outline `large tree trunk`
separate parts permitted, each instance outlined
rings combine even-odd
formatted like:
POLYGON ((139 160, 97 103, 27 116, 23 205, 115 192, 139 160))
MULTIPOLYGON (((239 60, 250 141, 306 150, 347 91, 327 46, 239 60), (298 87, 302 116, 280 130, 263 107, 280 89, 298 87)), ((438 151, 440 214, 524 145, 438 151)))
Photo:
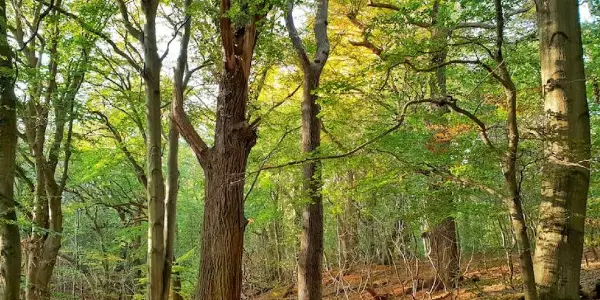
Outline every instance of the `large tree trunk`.
POLYGON ((456 286, 456 282, 460 274, 459 261, 458 241, 457 240, 455 219, 452 217, 446 217, 432 229, 429 236, 431 249, 430 256, 436 269, 437 275, 443 284, 445 288, 450 289, 456 286))
POLYGON ((578 293, 583 242, 584 223, 590 175, 590 132, 589 115, 586 96, 584 67, 578 6, 578 0, 536 0, 540 41, 540 50, 542 81, 544 89, 545 131, 544 155, 546 158, 543 169, 545 175, 542 181, 542 198, 535 256, 535 275, 541 299, 578 299, 578 293))
POLYGON ((16 300, 20 299, 21 259, 20 235, 17 223, 16 207, 14 196, 14 182, 16 166, 17 126, 17 120, 16 115, 17 103, 14 91, 15 74, 13 68, 13 53, 8 43, 7 34, 6 4, 5 0, 0 0, 0 67, 3 71, 0 75, 0 88, 2 92, 0 100, 0 221, 0 276, 4 281, 4 287, 1 299, 16 300))
MULTIPOLYGON (((248 87, 252 58, 257 37, 256 24, 263 16, 257 14, 249 24, 240 27, 232 23, 227 14, 231 6, 230 0, 221 0, 220 5, 220 29, 224 63, 217 102, 215 134, 213 147, 209 147, 195 130, 184 110, 182 101, 174 101, 173 118, 176 122, 180 132, 191 147, 204 170, 205 178, 205 203, 199 277, 195 298, 205 300, 236 300, 241 298, 242 260, 244 231, 247 221, 244 215, 244 187, 247 158, 251 149, 256 142, 256 127, 258 121, 249 124, 246 117, 248 98, 248 87)), ((187 45, 182 44, 181 60, 185 62, 187 58, 187 45)))
POLYGON ((247 223, 243 208, 245 175, 247 159, 251 148, 255 143, 256 137, 254 131, 246 121, 246 105, 248 98, 248 79, 240 66, 232 69, 225 68, 223 76, 221 80, 219 98, 217 104, 217 119, 215 139, 215 145, 211 150, 208 164, 204 164, 205 183, 205 198, 199 285, 196 295, 196 299, 210 300, 225 299, 239 299, 241 294, 243 241, 245 227, 247 223))

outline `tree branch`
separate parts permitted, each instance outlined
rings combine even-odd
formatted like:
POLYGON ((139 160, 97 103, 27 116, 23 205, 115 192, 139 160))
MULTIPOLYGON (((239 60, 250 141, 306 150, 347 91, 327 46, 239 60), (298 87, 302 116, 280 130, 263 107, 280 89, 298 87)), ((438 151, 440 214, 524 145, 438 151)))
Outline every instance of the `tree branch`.
MULTIPOLYGON (((93 28, 93 26, 87 23, 83 20, 77 15, 69 12, 59 7, 53 7, 53 9, 77 22, 83 29, 97 36, 104 41, 109 44, 114 51, 125 59, 136 71, 141 72, 142 70, 138 63, 130 56, 117 46, 117 44, 106 34, 93 28)), ((41 0, 34 0, 45 5, 49 6, 51 5, 41 0)))
POLYGON ((408 109, 410 106, 423 103, 441 103, 445 98, 443 99, 430 99, 414 100, 409 102, 405 104, 402 110, 402 114, 398 118, 395 125, 382 132, 373 138, 367 141, 353 149, 344 153, 338 154, 315 157, 309 157, 304 159, 293 161, 288 162, 283 164, 272 166, 267 166, 263 167, 259 170, 250 173, 254 173, 263 170, 278 169, 286 167, 291 166, 302 164, 308 162, 314 161, 318 161, 342 158, 347 157, 353 155, 384 137, 393 132, 402 126, 406 117, 408 109))
POLYGON ((146 188, 148 181, 144 169, 137 161, 127 147, 124 142, 120 134, 114 127, 110 122, 107 116, 101 112, 97 111, 92 111, 91 113, 96 115, 100 117, 105 124, 108 129, 112 134, 122 152, 124 153, 127 159, 132 166, 139 182, 146 188))
POLYGON ((210 160, 209 153, 210 149, 194 128, 183 107, 183 91, 189 78, 186 74, 186 78, 184 81, 184 73, 188 57, 188 49, 191 32, 191 22, 187 14, 183 34, 180 43, 180 51, 174 73, 174 98, 171 105, 171 117, 177 126, 181 134, 192 149, 200 164, 205 168, 209 166, 210 160))
POLYGON ((264 117, 280 106, 288 100, 292 98, 295 94, 302 86, 300 83, 297 87, 282 100, 276 103, 271 107, 263 114, 258 117, 253 121, 251 123, 251 127, 257 127, 258 125, 264 117))
POLYGON ((286 13, 285 18, 286 25, 290 39, 295 50, 301 63, 301 65, 304 70, 308 70, 310 66, 310 61, 307 54, 302 41, 295 26, 293 18, 293 9, 294 5, 293 0, 288 0, 288 4, 286 13))
POLYGON ((327 32, 328 24, 328 0, 317 0, 317 9, 315 18, 314 31, 316 41, 317 45, 317 50, 313 62, 318 65, 319 69, 323 68, 326 62, 329 55, 330 49, 330 44, 328 38, 327 32))
POLYGON ((136 40, 140 41, 143 39, 143 35, 142 31, 138 28, 137 28, 130 22, 129 18, 129 14, 127 8, 127 6, 124 0, 117 0, 117 3, 126 29, 136 40))

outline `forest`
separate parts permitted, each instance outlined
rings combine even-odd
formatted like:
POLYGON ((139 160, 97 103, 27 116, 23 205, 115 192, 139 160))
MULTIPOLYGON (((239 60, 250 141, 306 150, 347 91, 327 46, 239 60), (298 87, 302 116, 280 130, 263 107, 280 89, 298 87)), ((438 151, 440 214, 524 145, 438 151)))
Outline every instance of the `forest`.
POLYGON ((0 0, 0 300, 88 299, 93 300, 267 300, 271 299, 328 300, 457 299, 554 300, 600 299, 600 0, 0 0))

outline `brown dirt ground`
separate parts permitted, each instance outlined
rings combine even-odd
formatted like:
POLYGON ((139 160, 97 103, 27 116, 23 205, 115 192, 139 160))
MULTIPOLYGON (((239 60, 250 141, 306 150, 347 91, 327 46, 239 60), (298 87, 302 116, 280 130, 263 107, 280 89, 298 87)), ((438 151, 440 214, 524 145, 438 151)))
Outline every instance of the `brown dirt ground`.
MULTIPOLYGON (((514 300, 521 299, 520 287, 521 282, 517 257, 513 258, 514 268, 512 283, 509 269, 504 258, 490 258, 483 256, 468 257, 468 261, 462 263, 464 273, 457 289, 444 290, 441 284, 433 282, 433 271, 428 262, 422 261, 417 266, 414 260, 407 265, 402 261, 397 261, 393 266, 371 265, 356 266, 342 277, 338 270, 331 270, 324 273, 323 278, 323 299, 332 300, 364 300, 427 299, 431 300, 486 299, 514 300), (439 287, 431 289, 432 284, 439 287)), ((582 264, 581 284, 584 291, 591 291, 600 277, 600 261, 591 250, 586 250, 582 264)), ((294 299, 296 295, 295 285, 288 284, 276 287, 261 293, 254 292, 255 296, 245 298, 256 300, 294 299)))

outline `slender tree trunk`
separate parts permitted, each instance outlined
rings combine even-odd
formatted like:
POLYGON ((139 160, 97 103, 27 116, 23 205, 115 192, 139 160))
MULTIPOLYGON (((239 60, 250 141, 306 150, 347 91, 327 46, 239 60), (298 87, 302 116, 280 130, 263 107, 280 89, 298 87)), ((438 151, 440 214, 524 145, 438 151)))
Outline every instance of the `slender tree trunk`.
POLYGON ((346 270, 350 268, 352 263, 356 262, 358 243, 358 236, 357 232, 358 228, 358 214, 356 206, 356 203, 352 194, 355 192, 355 176, 353 172, 349 171, 346 176, 347 178, 347 185, 346 194, 348 195, 344 204, 344 208, 340 218, 340 243, 342 258, 342 267, 346 270))
POLYGON ((148 138, 147 149, 147 166, 148 184, 147 188, 148 210, 148 280, 149 288, 148 295, 150 300, 158 300, 163 298, 163 273, 165 265, 164 225, 165 213, 165 188, 162 171, 162 141, 160 79, 161 62, 157 50, 156 25, 156 17, 159 1, 155 0, 141 1, 145 19, 142 42, 144 51, 144 64, 143 75, 145 82, 148 138))
MULTIPOLYGON (((167 180, 167 193, 165 201, 164 239, 165 255, 163 275, 163 279, 162 300, 168 300, 171 290, 170 286, 172 282, 171 275, 174 259, 174 248, 176 232, 176 214, 179 185, 179 171, 178 164, 179 142, 179 130, 173 117, 173 108, 172 106, 169 122, 168 156, 167 167, 168 171, 167 180)), ((181 50, 174 73, 173 92, 173 103, 183 104, 185 86, 184 79, 185 67, 187 60, 187 47, 189 42, 191 25, 191 21, 188 14, 188 8, 191 0, 184 1, 184 12, 186 19, 182 38, 181 45, 186 50, 181 50)))
POLYGON ((517 113, 517 90, 511 76, 506 62, 503 53, 505 22, 503 8, 501 0, 495 0, 496 24, 496 47, 495 60, 497 64, 496 72, 498 79, 502 85, 505 93, 507 110, 508 110, 507 127, 507 138, 508 144, 502 161, 503 173, 508 194, 504 201, 508 208, 513 229, 519 250, 519 255, 525 298, 527 300, 536 300, 537 298, 532 258, 532 251, 526 225, 522 203, 520 182, 517 177, 517 170, 519 146, 519 137, 517 113))
MULTIPOLYGON (((308 200, 308 204, 304 207, 302 219, 302 231, 300 241, 300 248, 298 260, 298 300, 321 300, 323 242, 323 219, 321 166, 321 162, 316 160, 303 163, 303 196, 308 200)), ((309 156, 314 155, 320 145, 321 124, 318 118, 320 107, 316 102, 318 98, 314 91, 319 88, 321 74, 329 55, 330 47, 327 35, 328 7, 328 0, 318 0, 317 5, 314 26, 314 31, 317 47, 313 60, 309 58, 294 24, 292 12, 294 3, 289 1, 286 19, 286 26, 294 48, 298 56, 302 70, 304 74, 303 87, 302 116, 302 151, 309 156)))
MULTIPOLYGON (((519 255, 525 298, 527 300, 537 300, 537 292, 535 284, 532 256, 532 251, 526 225, 520 192, 520 187, 518 182, 516 173, 519 135, 518 134, 516 115, 516 90, 512 84, 512 88, 507 88, 506 91, 507 102, 509 110, 508 123, 508 139, 509 143, 507 152, 503 164, 505 181, 509 194, 505 201, 508 208, 519 251, 519 255)), ((508 70, 501 72, 508 76, 508 70)), ((499 69, 505 70, 502 64, 499 69)), ((512 81, 508 79, 511 84, 512 81)))
MULTIPOLYGON (((321 161, 313 161, 303 164, 303 193, 309 202, 304 208, 302 222, 302 230, 300 244, 298 278, 298 299, 303 300, 321 300, 322 268, 323 244, 323 211, 321 190, 322 186, 321 175, 321 161)), ((302 104, 302 148, 304 153, 311 155, 317 150, 320 144, 320 122, 318 118, 319 107, 316 102, 317 98, 313 93, 318 87, 319 78, 320 74, 312 74, 308 71, 304 77, 304 92, 302 104)))
POLYGON ((0 0, 0 67, 3 71, 0 75, 0 177, 0 276, 4 281, 4 289, 1 298, 5 300, 18 300, 20 296, 21 264, 21 249, 19 228, 17 224, 16 206, 14 196, 14 182, 16 165, 17 127, 16 108, 17 101, 14 91, 15 73, 13 69, 13 53, 8 43, 7 34, 6 0, 0 0))
POLYGON ((546 158, 543 169, 544 177, 542 181, 542 199, 535 256, 535 275, 541 299, 578 299, 580 268, 583 246, 584 223, 590 176, 590 127, 586 93, 578 4, 578 0, 536 0, 537 14, 540 37, 540 50, 542 81, 544 88, 545 132, 544 153, 546 158))
MULTIPOLYGON (((168 158, 167 167, 168 171, 167 180, 167 195, 165 203, 165 226, 164 230, 165 262, 163 273, 163 300, 168 300, 169 296, 174 255, 174 248, 176 232, 176 217, 177 201, 179 185, 178 183, 179 179, 178 159, 179 133, 177 127, 171 118, 169 133, 168 158)), ((175 97, 183 97, 183 89, 173 92, 179 94, 175 97)))
POLYGON ((596 77, 593 81, 593 98, 595 103, 600 105, 600 83, 596 77))

